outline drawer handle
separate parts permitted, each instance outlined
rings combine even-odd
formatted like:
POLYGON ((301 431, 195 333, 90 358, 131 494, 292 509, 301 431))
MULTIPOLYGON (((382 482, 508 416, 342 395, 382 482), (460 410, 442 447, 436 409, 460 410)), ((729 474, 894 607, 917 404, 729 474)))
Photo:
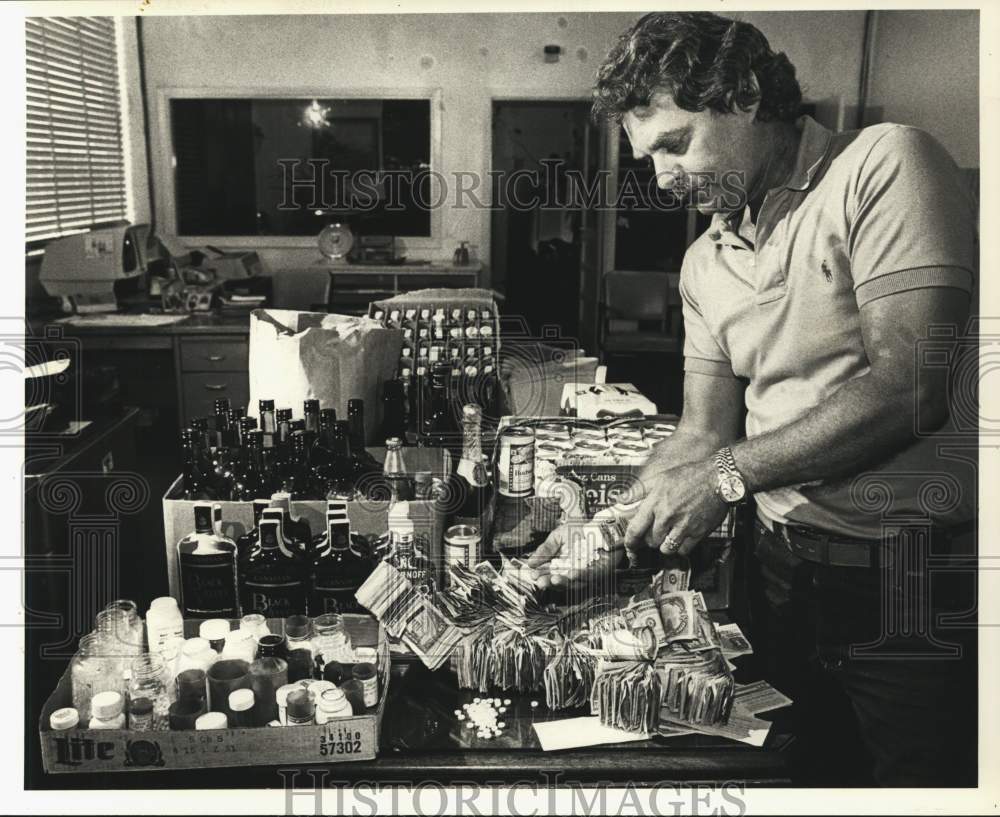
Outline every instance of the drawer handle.
POLYGON ((228 387, 224 384, 204 384, 204 389, 212 391, 223 391, 228 387))
POLYGON ((205 357, 207 361, 214 362, 220 362, 225 359, 225 355, 206 355, 205 357))

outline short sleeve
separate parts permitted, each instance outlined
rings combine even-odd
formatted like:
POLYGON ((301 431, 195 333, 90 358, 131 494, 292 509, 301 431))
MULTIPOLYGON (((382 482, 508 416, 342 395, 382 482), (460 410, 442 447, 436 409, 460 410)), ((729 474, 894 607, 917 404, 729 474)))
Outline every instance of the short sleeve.
POLYGON ((848 242, 855 293, 859 307, 875 299, 901 291, 929 287, 952 287, 972 292, 977 266, 976 210, 970 192, 953 160, 941 145, 928 134, 914 127, 894 126, 879 137, 860 166, 848 214, 850 222, 848 242))
POLYGON ((682 267, 679 285, 679 290, 681 297, 685 336, 684 345, 684 371, 717 376, 734 377, 731 363, 710 331, 706 321, 691 291, 692 270, 686 260, 682 267))

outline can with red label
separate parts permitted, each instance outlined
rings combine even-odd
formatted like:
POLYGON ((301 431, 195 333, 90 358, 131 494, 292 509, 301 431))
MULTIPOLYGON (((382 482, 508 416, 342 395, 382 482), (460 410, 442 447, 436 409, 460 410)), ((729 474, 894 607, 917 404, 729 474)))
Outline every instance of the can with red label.
POLYGON ((504 431, 500 438, 500 448, 498 460, 498 492, 505 497, 523 498, 532 495, 534 488, 534 431, 530 428, 513 427, 504 431))

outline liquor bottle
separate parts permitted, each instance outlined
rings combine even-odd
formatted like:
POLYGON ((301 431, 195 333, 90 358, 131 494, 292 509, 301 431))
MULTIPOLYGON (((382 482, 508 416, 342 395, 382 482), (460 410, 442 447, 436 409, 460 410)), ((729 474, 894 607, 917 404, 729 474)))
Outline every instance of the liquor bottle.
POLYGON ((411 499, 412 495, 410 487, 410 481, 407 475, 402 448, 402 441, 398 438, 388 438, 386 442, 386 454, 383 469, 384 478, 389 486, 390 504, 411 499))
POLYGON ((449 399, 448 390, 450 367, 447 363, 439 363, 432 368, 429 401, 422 429, 424 435, 436 439, 442 438, 454 430, 451 414, 451 403, 449 399))
POLYGON ((456 496, 462 498, 458 516, 465 518, 476 518, 476 523, 480 525, 489 500, 489 475, 483 463, 481 436, 482 412, 479 406, 467 403, 462 410, 463 437, 462 452, 455 474, 456 496))
POLYGON ((263 511, 259 526, 259 537, 243 564, 241 592, 242 609, 244 613, 259 613, 269 618, 286 618, 291 615, 306 614, 309 565, 307 556, 303 552, 289 547, 284 539, 282 518, 271 511, 263 511))
POLYGON ((320 401, 316 399, 306 399, 303 405, 303 418, 305 422, 305 430, 313 433, 318 436, 320 429, 320 420, 321 414, 320 405, 320 401))
POLYGON ((331 472, 331 485, 332 497, 329 491, 326 496, 333 498, 353 498, 355 491, 355 486, 362 472, 352 455, 350 439, 349 421, 337 421, 334 425, 331 443, 333 458, 331 472))
POLYGON ((365 452, 366 442, 366 434, 364 416, 364 402, 360 399, 349 399, 348 404, 348 425, 350 449, 354 456, 359 457, 365 452))
POLYGON ((309 615, 314 617, 326 613, 364 612, 355 598, 355 593, 368 577, 373 568, 364 540, 350 529, 346 502, 336 500, 328 502, 325 533, 317 538, 314 545, 310 579, 309 615))
POLYGON ((291 511, 291 495, 286 492, 277 492, 271 495, 270 510, 281 510, 286 539, 299 543, 299 548, 303 550, 307 549, 312 540, 312 534, 308 520, 304 517, 293 517, 291 511))
POLYGON ((310 467, 305 431, 292 431, 290 453, 282 476, 281 483, 282 492, 287 493, 296 500, 313 499, 315 492, 313 473, 310 467))
POLYGON ((210 486, 199 465, 195 440, 195 431, 191 428, 185 428, 181 430, 182 467, 184 498, 188 500, 197 500, 215 498, 210 495, 210 486))
POLYGON ((259 428, 266 434, 272 434, 276 432, 276 426, 275 405, 274 400, 262 400, 259 400, 259 428))
MULTIPOLYGON (((261 495, 262 483, 261 475, 262 467, 262 431, 255 429, 243 431, 245 445, 239 467, 235 471, 233 484, 230 496, 233 501, 250 501, 261 495)), ((248 418, 244 418, 241 422, 241 426, 246 426, 248 418)))
POLYGON ((387 534, 380 539, 377 549, 382 558, 398 570, 418 591, 429 593, 434 590, 433 567, 426 554, 416 541, 414 521, 409 517, 409 503, 404 501, 394 504, 389 513, 387 534))
POLYGON ((189 618, 237 618, 241 617, 237 586, 237 573, 236 544, 230 539, 215 532, 213 521, 213 506, 208 503, 197 503, 194 507, 195 530, 180 540, 177 545, 178 565, 180 575, 181 603, 182 612, 189 618))
POLYGON ((254 546, 259 539, 259 526, 263 511, 270 507, 270 499, 262 498, 257 498, 252 501, 253 526, 236 540, 237 552, 238 573, 242 578, 245 561, 254 546))
POLYGON ((227 448, 231 446, 229 426, 231 406, 228 398, 222 398, 214 401, 216 444, 218 448, 227 448))
POLYGON ((383 418, 381 436, 384 440, 394 436, 404 440, 406 436, 406 420, 405 387, 402 379, 395 379, 384 382, 382 399, 383 405, 383 418))

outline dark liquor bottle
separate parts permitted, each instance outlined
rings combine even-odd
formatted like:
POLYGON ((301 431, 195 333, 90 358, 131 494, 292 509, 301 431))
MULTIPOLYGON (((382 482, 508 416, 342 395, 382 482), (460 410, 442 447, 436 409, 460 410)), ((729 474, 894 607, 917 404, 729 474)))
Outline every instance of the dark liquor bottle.
POLYGON ((406 421, 405 388, 403 381, 399 379, 394 379, 385 382, 383 389, 383 420, 381 438, 386 439, 396 436, 402 440, 406 438, 406 421))
POLYGON ((182 468, 184 498, 188 500, 197 500, 214 498, 211 494, 210 486, 207 477, 202 471, 198 461, 197 450, 195 442, 195 431, 189 427, 181 430, 182 468))
POLYGON ((291 496, 286 492, 277 492, 272 495, 270 504, 271 510, 281 510, 286 539, 298 542, 300 549, 307 549, 312 540, 312 533, 308 522, 305 517, 293 517, 291 510, 291 496))
POLYGON ((263 434, 263 443, 264 447, 269 448, 273 446, 277 428, 277 424, 274 400, 259 400, 259 426, 263 434))
POLYGON ((434 439, 440 439, 454 431, 448 388, 449 383, 450 367, 447 362, 441 362, 432 367, 429 399, 429 403, 426 407, 423 425, 423 434, 434 439))
POLYGON ((230 439, 229 430, 231 406, 228 398, 214 400, 216 444, 218 448, 225 448, 230 446, 230 439))
POLYGON ((263 511, 270 507, 270 499, 257 498, 253 500, 252 506, 253 516, 253 527, 236 540, 239 575, 242 577, 246 559, 254 546, 259 540, 259 526, 263 511))
POLYGON ((383 470, 384 478, 389 488, 389 499, 390 503, 408 500, 412 498, 412 492, 410 486, 410 480, 406 473, 406 466, 404 460, 402 448, 402 441, 398 438, 388 438, 386 442, 386 455, 383 470))
POLYGON ((309 604, 309 616, 316 616, 326 613, 364 612, 355 598, 356 591, 371 573, 373 566, 363 539, 351 531, 345 501, 329 501, 326 520, 327 531, 316 540, 312 559, 309 604))
MULTIPOLYGON (((242 431, 244 438, 243 455, 241 459, 239 468, 236 470, 230 496, 233 501, 250 501, 262 495, 262 432, 256 429, 242 431)), ((248 418, 241 421, 241 426, 246 427, 248 418)))
POLYGON ((332 498, 349 499, 354 497, 356 480, 360 477, 361 472, 352 456, 348 421, 338 421, 334 424, 330 446, 333 457, 331 465, 331 471, 332 479, 327 496, 332 498))
POLYGON ((365 452, 366 442, 366 433, 364 417, 364 402, 360 399, 349 399, 348 404, 348 427, 350 448, 355 457, 359 457, 365 452))
POLYGON ((181 608, 186 617, 197 618, 237 618, 241 616, 237 587, 237 571, 236 544, 230 539, 215 532, 213 521, 213 506, 208 503, 197 503, 194 507, 195 530, 180 540, 176 546, 177 550, 181 592, 181 608))
POLYGON ((293 431, 291 437, 291 445, 290 454, 282 478, 282 491, 290 494, 293 499, 300 500, 313 499, 316 492, 313 483, 313 474, 310 467, 305 431, 293 431))
POLYGON ((320 401, 316 399, 306 399, 303 405, 303 417, 305 424, 305 430, 312 433, 314 436, 319 434, 320 430, 320 420, 321 416, 320 401))
POLYGON ((309 565, 307 556, 302 552, 287 546, 282 531, 283 523, 281 517, 266 511, 262 514, 259 526, 259 537, 245 561, 242 573, 241 600, 244 614, 259 613, 268 618, 286 618, 291 615, 305 614, 306 610, 309 565))
POLYGON ((489 475, 483 463, 481 436, 482 412, 479 406, 472 404, 466 404, 462 411, 463 440, 461 457, 456 470, 455 480, 457 497, 462 498, 458 515, 464 518, 476 518, 476 524, 480 524, 489 499, 489 475))

